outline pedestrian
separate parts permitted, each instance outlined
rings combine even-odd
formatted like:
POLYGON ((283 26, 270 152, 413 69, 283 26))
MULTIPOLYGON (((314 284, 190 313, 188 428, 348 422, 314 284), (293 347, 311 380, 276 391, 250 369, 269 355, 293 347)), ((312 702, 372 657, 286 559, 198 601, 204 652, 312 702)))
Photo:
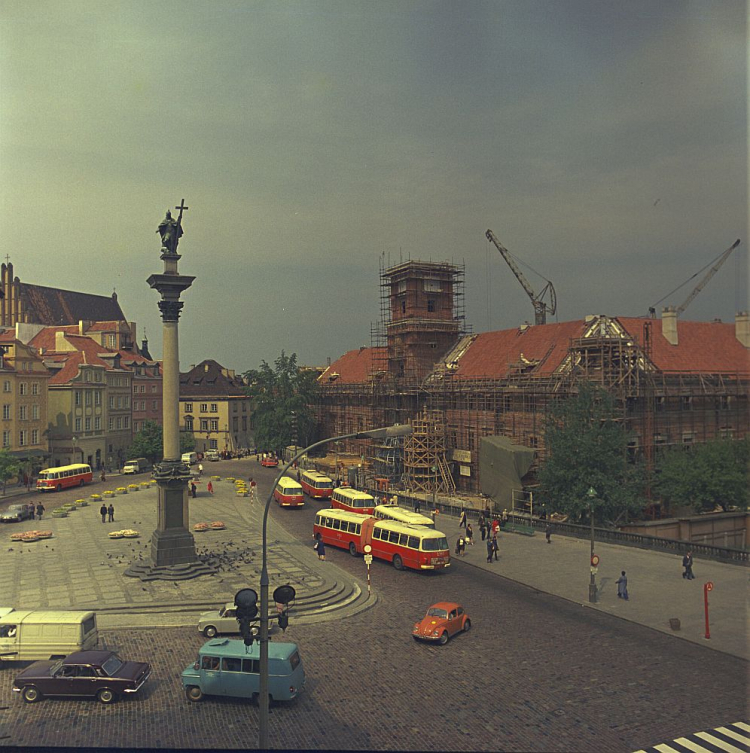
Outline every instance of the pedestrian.
POLYGON ((212 481, 209 480, 207 485, 207 489, 209 493, 213 495, 213 488, 212 481))
POLYGON ((110 503, 110 504, 107 511, 108 515, 108 518, 109 522, 114 522, 114 515, 115 509, 112 503, 110 503))
POLYGON ((102 469, 101 472, 100 477, 100 481, 102 482, 106 482, 106 476, 105 469, 102 469))
POLYGON ((498 531, 500 527, 500 522, 496 519, 495 518, 492 522, 492 535, 496 538, 498 531))
POLYGON ((549 523, 547 523, 545 527, 545 533, 546 543, 549 544, 551 543, 551 527, 549 523))
POLYGON ((33 503, 29 503, 27 507, 29 514, 30 519, 34 521, 35 513, 35 506, 33 503))
POLYGON ((493 554, 493 548, 492 541, 490 537, 486 538, 487 558, 487 562, 490 563, 492 562, 493 554))
POLYGON ((191 488, 191 494, 193 498, 197 498, 197 487, 194 481, 191 481, 191 485, 190 490, 191 488))
POLYGON ((39 503, 36 508, 36 511, 38 519, 41 520, 44 512, 45 512, 45 508, 43 504, 39 503))
POLYGON ((497 562, 498 558, 498 553, 499 547, 498 543, 497 536, 496 534, 493 534, 492 543, 492 550, 494 554, 494 558, 497 562))
POLYGON ((199 463, 198 468, 199 476, 202 476, 203 472, 203 467, 202 463, 199 463))
POLYGON ((468 523, 466 529, 466 539, 469 545, 473 545, 473 529, 470 523, 468 523))
POLYGON ((627 587, 627 579, 625 571, 621 571, 621 577, 616 581, 618 590, 617 592, 618 598, 621 598, 625 600, 629 599, 627 587))
POLYGON ((458 556, 463 556, 465 552, 465 543, 464 538, 459 536, 456 542, 455 553, 458 556))
POLYGON ((684 555, 682 563, 685 570, 682 577, 689 580, 695 577, 692 571, 693 563, 693 558, 692 551, 688 549, 688 552, 684 555))
POLYGON ((467 519, 466 510, 462 509, 460 514, 459 523, 459 527, 463 527, 465 528, 467 524, 467 519))
POLYGON ((106 523, 107 513, 107 509, 106 504, 103 503, 101 507, 99 512, 100 512, 102 520, 102 523, 106 523))
POLYGON ((413 509, 415 513, 420 513, 420 501, 417 497, 416 499, 415 497, 413 505, 413 509))
POLYGON ((313 548, 317 553, 319 560, 325 560, 325 546, 322 537, 320 533, 315 535, 315 543, 313 548))
POLYGON ((487 527, 485 519, 483 515, 481 515, 479 520, 479 524, 481 535, 482 541, 485 541, 487 532, 487 527))

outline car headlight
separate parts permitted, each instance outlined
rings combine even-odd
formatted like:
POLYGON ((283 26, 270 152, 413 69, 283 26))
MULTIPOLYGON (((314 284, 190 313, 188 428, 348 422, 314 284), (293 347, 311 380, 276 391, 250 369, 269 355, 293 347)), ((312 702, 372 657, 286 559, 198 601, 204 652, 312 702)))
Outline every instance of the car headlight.
POLYGON ((434 636, 438 636, 439 634, 439 630, 434 630, 432 634, 434 636))

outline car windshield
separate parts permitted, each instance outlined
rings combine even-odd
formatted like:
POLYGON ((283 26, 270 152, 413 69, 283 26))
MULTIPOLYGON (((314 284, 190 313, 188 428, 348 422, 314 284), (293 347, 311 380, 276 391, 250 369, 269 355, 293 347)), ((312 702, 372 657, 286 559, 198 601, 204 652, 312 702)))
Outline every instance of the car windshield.
POLYGON ((424 538, 422 541, 422 549, 425 551, 433 551, 446 550, 448 549, 448 545, 446 537, 439 537, 435 538, 424 538))
POLYGON ((428 610, 427 615, 429 617, 434 617, 446 619, 447 617, 447 611, 444 609, 432 607, 428 610))
POLYGON ((119 669, 123 666, 124 662, 116 655, 111 655, 102 665, 102 669, 107 676, 111 677, 115 675, 119 669))
POLYGON ((50 671, 50 675, 54 675, 55 674, 59 671, 63 664, 63 660, 59 660, 53 664, 50 668, 49 673, 50 671))
POLYGON ((23 506, 18 504, 15 504, 8 507, 9 511, 15 512, 21 510, 23 506))

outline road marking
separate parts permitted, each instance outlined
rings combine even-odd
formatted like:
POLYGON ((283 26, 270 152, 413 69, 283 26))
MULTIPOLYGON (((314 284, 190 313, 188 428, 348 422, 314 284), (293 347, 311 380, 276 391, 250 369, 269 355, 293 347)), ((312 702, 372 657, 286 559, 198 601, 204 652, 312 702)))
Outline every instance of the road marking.
POLYGON ((635 751, 635 753, 684 753, 689 750, 695 753, 717 753, 717 751, 726 751, 726 753, 750 753, 750 725, 744 722, 738 722, 733 724, 718 727, 710 731, 700 731, 686 737, 679 737, 670 742, 635 751))

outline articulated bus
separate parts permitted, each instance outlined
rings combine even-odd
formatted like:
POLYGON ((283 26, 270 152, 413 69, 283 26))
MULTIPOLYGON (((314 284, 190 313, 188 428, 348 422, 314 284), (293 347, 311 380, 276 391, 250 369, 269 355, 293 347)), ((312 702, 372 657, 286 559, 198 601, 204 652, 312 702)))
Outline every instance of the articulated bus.
POLYGON ((395 521, 379 520, 372 516, 366 516, 337 509, 326 509, 318 512, 315 517, 314 534, 320 536, 325 544, 347 549, 352 556, 362 553, 365 545, 370 545, 373 556, 391 563, 398 570, 408 568, 421 571, 443 569, 450 566, 450 553, 446 536, 441 532, 421 526, 410 526, 395 521))
POLYGON ((377 518, 383 520, 393 520, 414 526, 421 526, 434 529, 436 524, 432 518, 395 505, 380 505, 375 507, 373 515, 377 518))
POLYGON ((49 468, 39 472, 36 485, 37 491, 59 491, 65 488, 76 486, 82 486, 86 483, 91 483, 93 474, 91 468, 88 464, 74 464, 65 466, 49 468))
POLYGON ((297 507, 304 506, 304 497, 302 487, 297 481, 287 476, 282 476, 275 486, 273 495, 277 502, 282 507, 297 507))
POLYGON ((332 494, 332 507, 351 512, 368 515, 372 515, 376 504, 374 498, 369 494, 354 489, 350 487, 341 487, 334 490, 332 494))
POLYGON ((333 491, 333 480, 323 474, 313 470, 303 471, 300 479, 303 491, 311 497, 315 499, 329 499, 333 491))

